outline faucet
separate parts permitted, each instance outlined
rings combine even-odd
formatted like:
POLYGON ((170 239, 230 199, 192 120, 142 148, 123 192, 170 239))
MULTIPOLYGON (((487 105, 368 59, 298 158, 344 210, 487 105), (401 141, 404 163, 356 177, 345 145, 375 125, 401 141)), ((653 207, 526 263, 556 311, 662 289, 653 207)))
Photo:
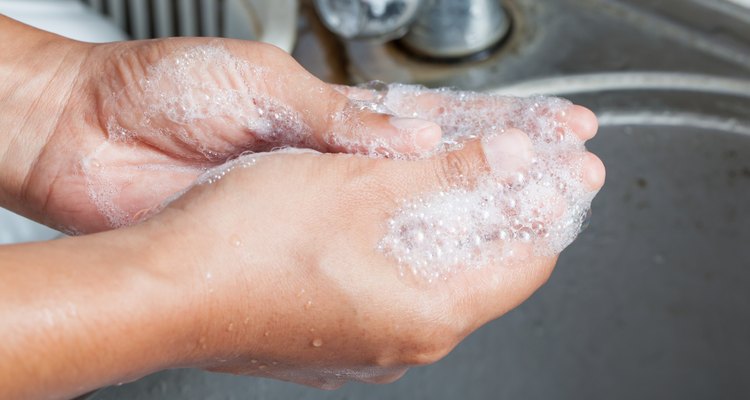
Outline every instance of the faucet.
POLYGON ((343 39, 387 41, 397 39, 410 50, 418 55, 436 59, 455 59, 467 57, 487 50, 500 41, 509 31, 510 21, 498 0, 315 0, 315 6, 321 19, 328 29, 343 39))

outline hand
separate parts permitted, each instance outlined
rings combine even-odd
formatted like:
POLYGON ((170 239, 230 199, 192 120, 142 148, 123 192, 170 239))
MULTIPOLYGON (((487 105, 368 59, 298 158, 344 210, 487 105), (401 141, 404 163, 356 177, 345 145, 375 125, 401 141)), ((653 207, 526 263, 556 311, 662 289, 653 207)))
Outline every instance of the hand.
MULTIPOLYGON (((49 54, 63 54, 48 83, 33 103, 35 108, 20 114, 29 116, 18 135, 23 137, 24 149, 9 149, 7 157, 18 171, 19 190, 11 197, 27 199, 13 208, 68 233, 92 232, 131 224, 141 219, 167 198, 190 185, 203 171, 245 151, 261 151, 284 146, 305 147, 327 152, 360 152, 416 154, 432 149, 440 140, 440 128, 433 123, 409 118, 395 118, 362 108, 308 73, 284 52, 266 44, 221 39, 187 38, 91 45, 44 34, 49 54), (14 153, 28 153, 33 146, 38 150, 13 161, 14 153)), ((18 121, 11 121, 4 125, 15 127, 18 121)))
MULTIPOLYGON (((184 288, 186 299, 193 299, 193 328, 178 365, 200 366, 211 370, 272 377, 330 389, 347 381, 388 382, 399 378, 409 367, 439 360, 472 331, 516 306, 547 280, 557 256, 541 256, 529 250, 527 242, 495 240, 486 246, 504 246, 513 256, 500 263, 462 269, 432 284, 410 274, 399 276, 400 264, 376 249, 388 230, 386 221, 399 210, 401 200, 463 186, 470 188, 482 176, 501 177, 522 168, 530 159, 527 135, 516 130, 499 136, 497 141, 470 142, 462 150, 419 161, 403 161, 320 154, 268 154, 239 160, 233 169, 217 172, 215 183, 198 185, 152 219, 134 228, 155 239, 154 246, 170 279, 184 288), (506 155, 525 154, 510 165, 506 155)), ((603 184, 604 170, 599 160, 589 153, 579 171, 588 191, 596 191, 603 184)), ((581 137, 592 137, 593 132, 579 131, 581 137)), ((554 199, 540 198, 542 204, 554 199)))
MULTIPOLYGON (((202 182, 148 221, 126 228, 49 242, 0 247, 0 322, 0 331, 5 339, 0 345, 0 398, 69 398, 105 385, 128 381, 165 368, 188 367, 277 378, 330 389, 351 380, 382 383, 397 379, 411 366, 434 362, 449 352, 463 338, 484 323, 508 311, 531 294, 550 275, 557 255, 534 251, 545 247, 540 235, 529 240, 484 235, 481 252, 502 251, 504 258, 486 258, 486 262, 450 265, 438 257, 433 264, 406 264, 378 248, 393 232, 407 239, 415 232, 395 230, 387 221, 407 210, 401 200, 425 199, 436 193, 460 193, 462 188, 473 192, 486 182, 507 185, 506 177, 525 170, 538 154, 530 150, 528 137, 521 131, 509 130, 500 136, 467 143, 462 150, 419 161, 402 161, 337 154, 270 153, 243 157, 205 177, 202 182), (420 271, 440 270, 442 278, 431 282, 420 271)), ((587 153, 580 162, 562 163, 558 174, 567 170, 580 177, 583 196, 590 196, 603 184, 604 169, 596 157, 587 153)), ((545 213, 549 227, 568 205, 554 191, 530 204, 539 210, 560 208, 560 213, 545 213)), ((561 154, 563 160, 576 160, 575 154, 561 154)), ((508 212, 501 207, 479 211, 508 212)), ((594 133, 576 131, 581 138, 594 133)))

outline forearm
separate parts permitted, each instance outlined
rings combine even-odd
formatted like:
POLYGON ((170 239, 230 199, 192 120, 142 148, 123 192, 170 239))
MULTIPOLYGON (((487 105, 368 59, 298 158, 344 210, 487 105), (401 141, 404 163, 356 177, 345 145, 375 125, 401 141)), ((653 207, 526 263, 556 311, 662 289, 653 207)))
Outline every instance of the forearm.
POLYGON ((66 105, 85 54, 86 44, 73 41, 31 27, 0 15, 0 37, 6 38, 0 42, 0 135, 0 206, 27 214, 39 212, 24 201, 24 185, 32 167, 55 129, 66 105))
POLYGON ((0 382, 0 398, 67 398, 109 384, 133 379, 163 368, 180 365, 182 359, 190 353, 196 342, 188 339, 190 332, 191 303, 174 281, 159 272, 160 262, 148 253, 155 241, 129 229, 121 231, 41 243, 0 247, 0 382))

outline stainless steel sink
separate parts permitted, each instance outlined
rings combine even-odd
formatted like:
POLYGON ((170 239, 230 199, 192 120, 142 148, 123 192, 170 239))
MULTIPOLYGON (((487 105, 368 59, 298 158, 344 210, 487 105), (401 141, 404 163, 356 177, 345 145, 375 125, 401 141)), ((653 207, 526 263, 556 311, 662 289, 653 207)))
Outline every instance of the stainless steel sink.
POLYGON ((476 332, 439 364, 410 371, 401 381, 387 386, 349 385, 336 392, 325 392, 280 382, 186 370, 166 371, 120 387, 109 388, 94 395, 95 399, 490 399, 750 399, 750 171, 750 11, 733 2, 718 0, 598 0, 515 0, 504 3, 514 17, 513 36, 494 53, 481 60, 463 63, 441 64, 412 58, 397 45, 345 44, 345 68, 351 81, 375 79, 411 82, 517 94, 548 93, 565 96, 598 112, 603 129, 589 147, 608 165, 608 182, 594 203, 592 224, 562 256, 551 281, 522 306, 476 332))

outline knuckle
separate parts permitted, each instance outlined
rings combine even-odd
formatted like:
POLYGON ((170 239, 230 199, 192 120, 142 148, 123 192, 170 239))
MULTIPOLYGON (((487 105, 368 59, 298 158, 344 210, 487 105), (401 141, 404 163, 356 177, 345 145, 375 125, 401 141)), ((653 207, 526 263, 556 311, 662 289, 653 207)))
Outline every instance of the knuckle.
POLYGON ((253 44, 259 52, 264 57, 275 59, 281 58, 285 59, 290 58, 289 54, 282 49, 272 44, 264 42, 254 42, 253 44))
POLYGON ((426 324, 424 328, 419 330, 408 340, 402 344, 403 363, 406 365, 428 365, 438 361, 450 353, 458 342, 460 337, 452 326, 447 324, 426 324))
POLYGON ((467 183, 474 167, 474 163, 462 152, 458 151, 448 153, 440 160, 437 172, 440 183, 447 187, 461 186, 467 183))
POLYGON ((420 366, 433 364, 447 355, 454 347, 449 340, 433 338, 432 340, 426 341, 419 343, 413 344, 404 361, 405 365, 413 365, 420 366))

